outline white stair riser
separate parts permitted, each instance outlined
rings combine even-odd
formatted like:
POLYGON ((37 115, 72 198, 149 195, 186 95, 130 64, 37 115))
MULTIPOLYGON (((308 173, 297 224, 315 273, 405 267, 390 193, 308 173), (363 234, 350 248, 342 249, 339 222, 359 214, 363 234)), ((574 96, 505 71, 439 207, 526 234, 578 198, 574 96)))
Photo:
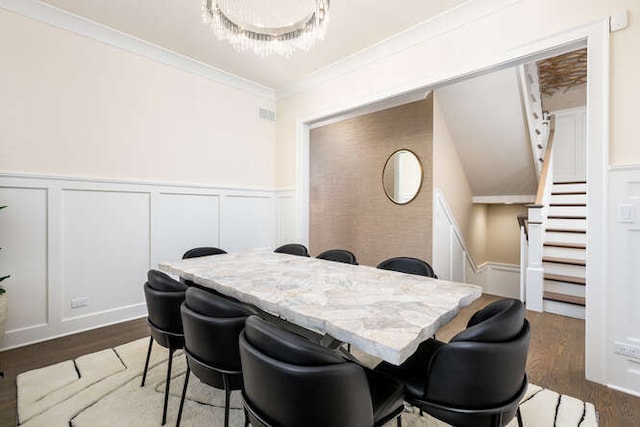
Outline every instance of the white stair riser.
POLYGON ((555 232, 549 232, 548 230, 545 234, 544 241, 560 243, 575 243, 586 244, 586 233, 577 233, 555 232))
POLYGON ((585 297, 586 291, 586 286, 580 285, 564 282, 560 282, 545 280, 544 283, 544 290, 548 292, 552 292, 560 294, 577 296, 581 297, 585 297))
POLYGON ((552 218, 547 220, 546 228, 557 228, 575 230, 586 230, 587 224, 586 219, 556 219, 552 218))
POLYGON ((585 267, 567 264, 563 264, 547 262, 543 262, 544 273, 556 274, 574 277, 585 278, 586 276, 585 267))
POLYGON ((557 247, 545 246, 543 250, 543 256, 548 257, 565 258, 569 259, 582 260, 586 259, 586 249, 567 248, 557 247))
POLYGON ((553 313, 576 318, 581 319, 585 319, 585 307, 580 306, 576 305, 553 301, 545 300, 543 302, 543 310, 546 312, 553 313))
POLYGON ((586 216, 586 207, 582 206, 549 206, 547 212, 547 216, 586 216))
POLYGON ((552 186, 552 191, 550 192, 586 192, 587 188, 586 184, 560 184, 554 183, 552 186))
POLYGON ((561 204, 569 203, 574 204, 586 204, 586 195, 582 194, 574 195, 554 195, 552 194, 549 199, 549 203, 554 204, 556 203, 561 204))

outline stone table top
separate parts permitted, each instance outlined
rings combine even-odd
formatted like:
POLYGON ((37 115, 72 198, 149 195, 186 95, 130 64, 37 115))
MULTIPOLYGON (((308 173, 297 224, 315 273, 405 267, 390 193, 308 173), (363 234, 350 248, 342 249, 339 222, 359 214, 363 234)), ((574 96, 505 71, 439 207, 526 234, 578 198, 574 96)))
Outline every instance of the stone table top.
POLYGON ((414 353, 420 343, 434 335, 437 330, 456 316, 460 308, 469 304, 482 294, 479 286, 448 281, 378 269, 366 266, 358 266, 319 259, 295 256, 263 250, 195 258, 159 264, 159 269, 177 275, 246 303, 300 326, 351 344, 363 351, 398 366, 414 353))

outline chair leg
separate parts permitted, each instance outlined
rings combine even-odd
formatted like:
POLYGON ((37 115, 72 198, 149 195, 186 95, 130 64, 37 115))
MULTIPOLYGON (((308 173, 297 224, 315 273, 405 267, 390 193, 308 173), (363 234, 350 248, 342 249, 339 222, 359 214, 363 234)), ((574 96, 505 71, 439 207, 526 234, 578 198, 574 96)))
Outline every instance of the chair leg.
POLYGON ((249 425, 249 418, 248 413, 245 407, 244 409, 244 427, 248 427, 249 425))
POLYGON ((166 417, 170 387, 171 373, 173 354, 174 350, 171 348, 169 348, 169 356, 167 372, 166 382, 163 411, 162 422, 161 424, 164 425, 166 424, 166 417))
POLYGON ((521 413, 519 405, 516 414, 517 419, 519 427, 523 427, 524 425, 523 423, 521 413))
POLYGON ((402 415, 400 414, 396 419, 396 421, 397 427, 402 427, 402 423, 401 418, 402 415))
POLYGON ((184 403, 186 395, 188 384, 190 373, 190 368, 187 361, 187 369, 185 375, 185 379, 181 398, 178 415, 177 416, 176 427, 179 427, 181 419, 183 408, 184 403))
POLYGON ((141 385, 141 387, 143 387, 145 383, 151 353, 153 344, 153 336, 151 336, 150 339, 144 368, 142 380, 141 385))
POLYGON ((228 427, 229 423, 229 419, 230 399, 230 393, 231 393, 228 376, 227 375, 223 375, 223 379, 225 390, 225 412, 224 427, 228 427))

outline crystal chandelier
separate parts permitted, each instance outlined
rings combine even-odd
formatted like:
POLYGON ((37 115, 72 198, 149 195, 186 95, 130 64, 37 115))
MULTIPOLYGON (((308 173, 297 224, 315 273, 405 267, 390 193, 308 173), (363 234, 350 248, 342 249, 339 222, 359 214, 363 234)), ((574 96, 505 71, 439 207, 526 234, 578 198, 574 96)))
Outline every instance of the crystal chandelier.
POLYGON ((325 34, 329 18, 329 6, 330 0, 204 0, 203 7, 203 20, 211 26, 218 40, 227 40, 239 51, 252 50, 264 57, 274 53, 288 57, 297 49, 308 51, 315 43, 317 39, 323 39, 325 34))

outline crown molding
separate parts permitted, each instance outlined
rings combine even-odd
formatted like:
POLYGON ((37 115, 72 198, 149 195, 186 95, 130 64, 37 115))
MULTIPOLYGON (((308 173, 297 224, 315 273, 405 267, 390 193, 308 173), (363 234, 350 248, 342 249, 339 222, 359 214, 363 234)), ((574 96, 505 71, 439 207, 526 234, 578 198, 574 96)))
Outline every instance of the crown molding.
POLYGON ((127 34, 102 24, 98 23, 36 0, 0 0, 0 8, 16 13, 106 44, 141 56, 146 58, 213 81, 238 90, 244 91, 271 101, 276 101, 275 90, 252 81, 221 70, 194 59, 127 34))
POLYGON ((307 75, 294 83, 275 90, 278 101, 282 100, 364 67, 381 59, 401 52, 427 40, 434 38, 498 12, 523 0, 469 0, 457 6, 377 43, 307 75))

